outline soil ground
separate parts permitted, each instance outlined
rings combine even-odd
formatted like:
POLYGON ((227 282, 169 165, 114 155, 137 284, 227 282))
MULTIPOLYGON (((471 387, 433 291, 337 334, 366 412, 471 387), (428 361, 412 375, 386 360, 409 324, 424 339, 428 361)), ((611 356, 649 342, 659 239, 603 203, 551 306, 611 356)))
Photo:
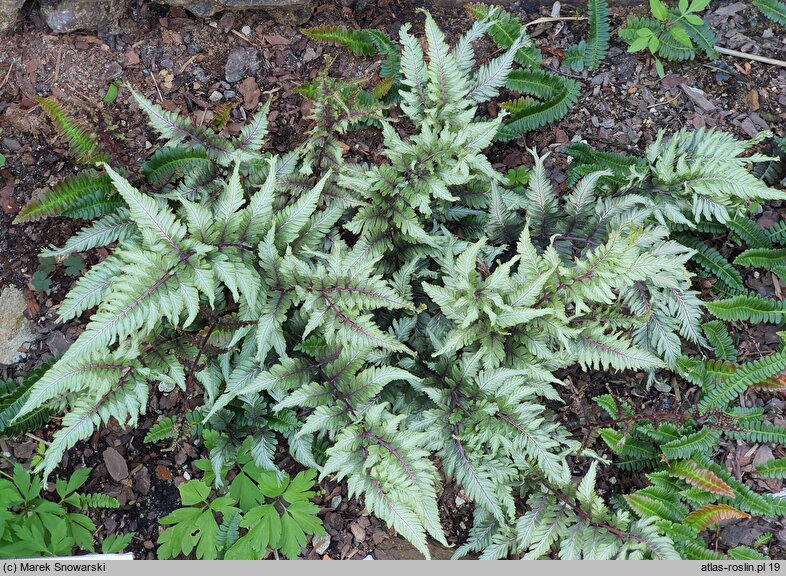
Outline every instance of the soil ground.
MULTIPOLYGON (((200 21, 182 10, 140 1, 112 33, 51 35, 34 12, 17 32, 0 37, 0 151, 8 160, 0 175, 0 289, 12 285, 25 291, 28 317, 33 321, 38 339, 26 349, 22 362, 0 367, 0 379, 26 374, 50 355, 60 353, 83 328, 79 320, 60 325, 54 322, 56 307, 75 280, 58 267, 47 292, 37 292, 31 284, 39 250, 50 244, 61 245, 82 223, 61 219, 12 226, 17 210, 48 185, 76 169, 65 147, 33 98, 51 95, 117 145, 112 148, 115 163, 136 171, 157 142, 125 90, 111 103, 101 102, 110 81, 120 78, 167 108, 189 113, 196 124, 209 123, 226 102, 233 107, 226 130, 234 134, 267 93, 272 95, 269 148, 279 152, 293 148, 304 137, 303 118, 309 106, 293 89, 329 65, 332 74, 343 77, 375 76, 379 62, 351 57, 345 50, 311 41, 295 28, 276 24, 257 13, 234 13, 200 21), (225 65, 232 49, 256 50, 259 65, 239 72, 241 81, 227 82, 225 65)), ((566 158, 560 147, 581 139, 597 147, 640 154, 660 129, 718 127, 744 139, 767 128, 782 136, 786 131, 786 69, 732 58, 666 64, 668 75, 660 80, 644 56, 631 54, 614 32, 609 54, 598 71, 573 75, 583 84, 580 100, 565 118, 511 143, 494 145, 489 154, 500 170, 530 163, 527 147, 553 151, 547 164, 557 184, 566 180, 566 158)), ((146 428, 177 402, 177 393, 153 395, 147 416, 138 430, 128 431, 110 425, 69 452, 61 471, 84 465, 94 466, 89 488, 119 497, 121 510, 97 516, 99 536, 116 531, 137 531, 131 549, 137 558, 152 558, 158 527, 157 519, 178 506, 177 484, 196 471, 191 463, 201 455, 199 445, 184 445, 176 449, 141 444, 146 428), (106 470, 106 450, 116 450, 128 468, 128 477, 114 481, 106 470)), ((412 551, 353 500, 347 499, 345 487, 325 482, 320 496, 323 518, 331 540, 325 554, 331 558, 412 557, 412 551)), ((786 60, 786 30, 766 20, 750 3, 715 1, 706 19, 718 36, 719 46, 786 60)), ((424 19, 408 1, 349 1, 320 2, 309 25, 328 24, 382 28, 395 38, 400 24, 410 21, 418 32, 424 19)), ((639 378, 624 375, 566 373, 578 396, 607 387, 628 395, 640 407, 681 401, 672 391, 647 390, 639 378)), ((557 70, 564 49, 586 35, 585 23, 566 21, 533 26, 528 31, 544 53, 544 66, 557 70)), ((720 548, 749 543, 765 530, 776 534, 770 546, 773 557, 785 558, 786 528, 783 522, 747 522, 724 525, 713 538, 720 548)), ((448 486, 442 498, 442 511, 451 545, 463 540, 471 522, 471 507, 454 487, 448 486)), ((772 447, 731 442, 718 448, 741 480, 772 447)), ((758 357, 779 342, 772 328, 750 327, 736 335, 746 356, 758 357)), ((452 39, 467 29, 472 19, 460 9, 434 8, 432 14, 452 39)), ((29 461, 37 442, 25 438, 0 441, 0 447, 18 461, 29 461)), ((784 399, 749 395, 745 401, 765 406, 783 425, 784 399)), ((747 277, 749 287, 780 296, 782 287, 769 275, 747 277)), ((764 227, 786 216, 786 209, 771 204, 758 218, 764 227)), ((374 154, 375 140, 349 139, 350 150, 360 155, 374 154)), ((528 13, 514 4, 512 12, 526 22, 550 13, 551 7, 528 13)), ((615 31, 635 9, 614 8, 610 21, 615 31)), ((783 489, 778 480, 754 487, 771 491, 783 489)), ((488 58, 494 47, 484 43, 478 59, 488 58)), ((311 545, 302 552, 307 559, 320 557, 311 545)), ((40 438, 49 438, 51 429, 35 431, 40 438)), ((565 420, 577 417, 568 406, 565 420)), ((611 482, 633 483, 637 480, 621 478, 611 482)), ((89 256, 88 265, 106 254, 89 256)))

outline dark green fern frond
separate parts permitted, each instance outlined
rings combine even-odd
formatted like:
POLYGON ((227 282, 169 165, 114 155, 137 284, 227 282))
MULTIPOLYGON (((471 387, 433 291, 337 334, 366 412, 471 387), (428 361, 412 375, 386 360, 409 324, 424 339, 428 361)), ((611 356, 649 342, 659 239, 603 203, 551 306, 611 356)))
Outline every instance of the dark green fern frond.
POLYGON ((106 509, 117 509, 120 505, 117 499, 108 495, 100 493, 90 493, 86 494, 76 494, 76 499, 77 507, 84 510, 99 508, 106 509))
POLYGON ((786 280, 786 248, 754 248, 741 252, 734 261, 734 264, 750 267, 763 269, 774 273, 786 280))
POLYGON ((144 164, 142 168, 142 175, 151 185, 160 185, 167 182, 177 175, 181 175, 190 170, 194 169, 199 170, 207 168, 210 163, 205 149, 199 146, 189 148, 177 147, 164 147, 157 150, 144 164))
POLYGON ((713 301, 706 304, 707 309, 718 319, 726 321, 748 321, 754 323, 763 323, 782 324, 786 319, 786 302, 767 299, 756 295, 744 295, 720 300, 713 301))
POLYGON ((782 445, 786 445, 786 428, 764 422, 754 422, 744 427, 727 432, 727 435, 732 438, 746 441, 752 443, 772 443, 782 445))
POLYGON ((161 418, 155 423, 150 428, 143 440, 144 443, 154 443, 162 440, 174 438, 176 435, 174 418, 167 416, 161 418))
POLYGON ((51 412, 47 407, 40 407, 24 416, 16 422, 12 422, 21 407, 26 402, 29 390, 45 373, 54 363, 54 359, 50 359, 31 372, 19 382, 12 380, 0 380, 0 436, 18 436, 36 429, 45 424, 49 419, 51 412))
POLYGON ((600 177, 599 182, 602 186, 610 187, 613 192, 623 186, 628 185, 634 172, 643 172, 646 168, 646 162, 639 157, 622 155, 612 152, 597 150, 588 144, 580 142, 566 145, 564 151, 571 156, 568 181, 570 186, 574 185, 583 177, 596 172, 610 170, 612 174, 600 177))
POLYGON ((518 70, 512 72, 506 84, 509 89, 540 98, 542 102, 525 99, 508 102, 502 106, 512 113, 499 129, 496 139, 503 142, 515 139, 527 132, 562 118, 577 101, 581 85, 574 80, 559 75, 537 70, 528 71, 518 70))
POLYGON ((13 222, 19 223, 39 220, 45 218, 60 216, 72 218, 91 219, 114 212, 124 206, 123 200, 116 195, 110 179, 107 175, 94 170, 88 169, 62 179, 48 190, 39 198, 32 200, 24 206, 13 222))
POLYGON ((585 67, 585 57, 587 50, 587 45, 585 39, 576 44, 572 45, 565 50, 563 55, 564 57, 561 65, 565 68, 579 72, 583 71, 585 67))
POLYGON ((702 325, 702 329, 717 358, 731 362, 736 362, 737 352, 731 337, 724 324, 718 320, 713 320, 702 325))
POLYGON ((692 258, 699 266, 709 274, 711 278, 716 278, 730 293, 735 294, 743 295, 749 292, 745 285, 742 277, 739 271, 730 263, 716 250, 695 237, 684 235, 680 235, 676 237, 680 243, 696 251, 692 258))
POLYGON ((734 560, 766 560, 768 557, 747 546, 737 546, 728 550, 729 557, 734 560))
POLYGON ((686 459, 691 458, 695 455, 709 452, 717 443, 720 437, 719 433, 711 428, 705 427, 697 432, 685 435, 675 440, 662 444, 661 449, 664 455, 670 459, 686 459))
POLYGON ((781 458, 768 461, 760 464, 756 466, 756 472, 761 476, 767 478, 786 478, 786 458, 781 458))
POLYGON ((360 56, 374 56, 377 51, 374 42, 366 30, 357 30, 349 29, 345 26, 336 26, 324 25, 310 28, 302 28, 300 32, 308 37, 315 40, 343 46, 347 48, 354 54, 360 56))
POLYGON ((316 27, 300 29, 302 33, 308 37, 315 40, 343 46, 350 50, 354 55, 370 57, 377 55, 385 57, 380 69, 380 78, 387 78, 398 77, 400 73, 400 57, 399 50, 388 35, 383 31, 372 29, 353 30, 343 26, 322 25, 316 27))
MULTIPOLYGON (((758 383, 766 380, 786 369, 786 350, 782 349, 774 354, 743 364, 730 376, 707 391, 699 404, 700 411, 705 412, 715 409, 723 409, 729 401, 758 383)), ((770 442, 775 440, 764 440, 770 442)), ((783 436, 786 438, 786 431, 783 436)))
POLYGON ((779 0, 754 0, 753 3, 767 18, 783 26, 786 26, 786 3, 779 0))
POLYGON ((786 220, 781 220, 765 231, 766 234, 771 243, 780 246, 786 246, 786 220))
POLYGON ((586 43, 586 50, 584 54, 584 63, 588 70, 596 70, 605 57, 608 48, 610 35, 609 32, 608 5, 606 0, 588 0, 588 37, 586 43))
POLYGON ((754 221, 744 216, 739 215, 725 223, 725 224, 732 233, 732 237, 737 241, 738 245, 744 246, 750 248, 764 248, 772 246, 772 241, 765 230, 764 230, 754 221))
POLYGON ((108 161, 109 157, 95 137, 84 127, 68 115, 60 104, 49 98, 35 97, 36 100, 68 142, 71 152, 77 161, 84 164, 92 164, 99 162, 108 161))

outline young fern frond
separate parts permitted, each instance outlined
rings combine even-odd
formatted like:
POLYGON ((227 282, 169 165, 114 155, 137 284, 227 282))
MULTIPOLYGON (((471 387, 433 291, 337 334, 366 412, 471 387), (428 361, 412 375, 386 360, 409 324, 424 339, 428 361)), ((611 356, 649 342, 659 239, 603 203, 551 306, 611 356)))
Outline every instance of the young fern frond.
POLYGON ((610 36, 609 30, 608 7, 606 0, 588 0, 588 35, 586 43, 586 49, 584 52, 584 64, 588 70, 596 70, 605 57, 608 48, 610 36))
POLYGON ((74 175, 66 177, 56 183, 39 198, 32 200, 26 204, 15 218, 14 223, 28 222, 58 216, 82 219, 91 219, 113 213, 123 206, 122 199, 116 195, 109 177, 94 170, 85 170, 74 175))
POLYGON ((709 312, 718 319, 726 321, 748 321, 754 323, 766 323, 781 324, 786 322, 786 302, 773 300, 754 295, 747 296, 735 296, 730 298, 708 302, 706 306, 709 312))
POLYGON ((786 351, 780 350, 773 354, 744 364, 728 378, 720 382, 709 390, 699 404, 699 409, 705 413, 713 409, 717 409, 725 405, 732 399, 752 386, 769 378, 783 371, 786 367, 786 351))
POLYGON ((86 128, 70 117, 60 104, 49 98, 36 97, 35 99, 69 144, 73 156, 79 163, 90 165, 108 160, 108 156, 94 135, 90 134, 86 128))
POLYGON ((786 4, 779 0, 754 0, 754 5, 769 19, 783 26, 786 26, 786 4))
POLYGON ((32 431, 46 423, 53 412, 45 406, 40 406, 32 410, 20 420, 14 420, 17 414, 26 401, 30 389, 53 364, 54 360, 45 361, 40 367, 33 370, 19 382, 12 380, 0 380, 0 436, 7 437, 14 437, 32 431))
POLYGON ((713 320, 702 325, 702 329, 717 358, 731 362, 736 362, 737 352, 731 337, 724 324, 718 320, 713 320))

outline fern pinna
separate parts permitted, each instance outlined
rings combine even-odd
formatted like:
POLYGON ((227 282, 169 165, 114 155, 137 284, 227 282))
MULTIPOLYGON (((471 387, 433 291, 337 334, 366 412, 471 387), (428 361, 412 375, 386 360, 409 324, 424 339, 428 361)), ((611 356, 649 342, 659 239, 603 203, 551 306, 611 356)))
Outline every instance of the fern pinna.
MULTIPOLYGON (((358 97, 358 85, 319 78, 310 95, 316 99, 306 143, 280 158, 263 151, 267 105, 230 141, 131 92, 167 144, 156 151, 143 170, 149 191, 105 164, 102 168, 125 207, 100 217, 54 253, 61 254, 117 242, 114 252, 83 276, 60 307, 62 318, 76 318, 95 307, 85 330, 60 360, 32 385, 17 420, 42 406, 67 407, 42 468, 51 473, 65 451, 110 418, 133 425, 145 408, 150 385, 183 391, 178 409, 150 431, 149 441, 175 439, 181 428, 203 435, 216 485, 226 467, 249 455, 256 468, 276 474, 279 442, 300 463, 345 481, 350 493, 428 556, 427 536, 447 543, 437 507, 444 481, 458 484, 474 503, 474 526, 457 556, 476 549, 491 558, 519 552, 529 558, 671 558, 693 554, 701 531, 718 519, 739 514, 771 514, 770 499, 745 490, 701 450, 691 451, 694 433, 744 434, 779 442, 782 433, 729 403, 736 393, 770 380, 782 357, 732 368, 733 344, 719 325, 701 326, 702 309, 685 264, 695 251, 671 238, 673 228, 706 215, 728 222, 751 201, 780 195, 753 182, 738 154, 747 146, 715 132, 682 132, 657 139, 645 160, 611 162, 580 174, 561 197, 549 180, 543 156, 533 151, 533 168, 526 186, 509 186, 484 153, 506 118, 476 119, 478 108, 508 83, 514 64, 531 55, 523 35, 512 37, 505 52, 477 67, 471 43, 487 30, 500 36, 510 28, 485 18, 450 48, 435 21, 425 14, 425 47, 404 25, 400 31, 400 114, 412 121, 408 132, 381 115, 378 105, 358 97), (680 488, 676 510, 685 513, 684 527, 672 509, 663 516, 640 495, 602 500, 595 485, 598 472, 612 470, 598 451, 607 449, 567 426, 558 407, 569 396, 557 369, 633 370, 651 373, 672 370, 727 370, 705 387, 698 413, 667 421, 674 429, 655 427, 656 417, 641 416, 641 438, 609 421, 599 433, 621 462, 656 463, 659 445, 673 454, 674 466, 650 473, 653 493, 670 483, 680 488), (358 119, 381 126, 384 162, 373 166, 350 162, 339 152, 338 137, 358 119), (682 343, 721 348, 726 364, 687 362, 682 343)), ((629 418, 625 405, 601 404, 613 420, 629 418)))

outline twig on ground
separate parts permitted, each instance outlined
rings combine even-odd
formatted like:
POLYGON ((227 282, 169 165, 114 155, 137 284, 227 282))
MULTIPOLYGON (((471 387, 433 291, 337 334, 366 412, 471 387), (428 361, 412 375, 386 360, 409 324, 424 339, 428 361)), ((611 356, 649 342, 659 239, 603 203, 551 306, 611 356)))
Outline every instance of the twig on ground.
POLYGON ((718 53, 727 55, 751 60, 777 66, 786 68, 786 61, 771 58, 742 52, 718 46, 713 47, 718 53))
POLYGON ((45 444, 46 446, 50 446, 51 442, 45 440, 29 432, 28 431, 25 435, 25 436, 38 442, 45 444))
POLYGON ((534 20, 523 25, 523 29, 537 24, 552 22, 561 21, 578 21, 587 20, 587 17, 568 16, 560 17, 550 17, 542 17, 534 20))
POLYGON ((156 77, 156 73, 152 70, 150 70, 150 75, 152 78, 158 94, 160 101, 163 102, 163 97, 158 85, 158 83, 156 77))
POLYGON ((9 66, 8 70, 2 82, 0 82, 0 88, 1 90, 8 80, 8 79, 13 68, 13 64, 12 62, 9 66))

